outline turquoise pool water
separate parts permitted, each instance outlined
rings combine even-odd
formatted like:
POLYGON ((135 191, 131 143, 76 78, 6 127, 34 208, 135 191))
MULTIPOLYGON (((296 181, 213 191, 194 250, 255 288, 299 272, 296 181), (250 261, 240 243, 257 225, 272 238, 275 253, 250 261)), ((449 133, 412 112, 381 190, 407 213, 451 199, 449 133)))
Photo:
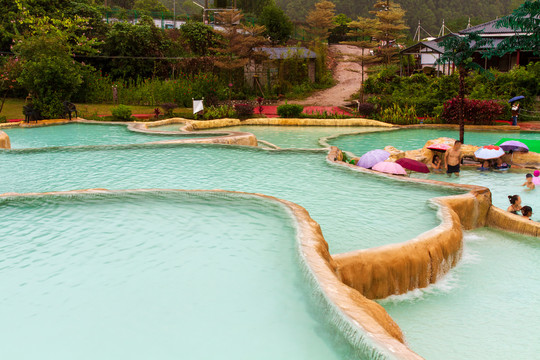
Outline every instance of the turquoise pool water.
POLYGON ((194 138, 204 136, 195 134, 185 135, 177 135, 171 136, 146 134, 129 131, 125 125, 116 125, 84 124, 77 123, 58 126, 50 126, 31 128, 11 128, 2 130, 10 136, 11 146, 14 149, 62 146, 101 145, 128 144, 142 143, 180 138, 194 138))
POLYGON ((419 290, 403 295, 380 301, 404 332, 411 348, 427 359, 446 359, 450 360, 473 359, 477 360, 536 359, 540 351, 540 343, 538 339, 540 319, 539 297, 540 293, 540 278, 538 274, 538 265, 540 261, 540 243, 537 238, 532 238, 486 229, 479 229, 465 234, 464 260, 439 283, 424 290, 419 290))
POLYGON ((317 308, 308 307, 310 293, 297 258, 295 231, 291 218, 283 208, 267 201, 219 195, 198 195, 166 192, 145 194, 31 198, 0 202, 0 217, 12 219, 0 226, 0 288, 0 310, 1 358, 6 359, 132 359, 350 359, 355 353, 344 341, 336 342, 335 335, 321 325, 317 308))
POLYGON ((211 145, 188 145, 184 146, 150 146, 128 149, 86 150, 74 149, 34 152, 0 152, 0 169, 5 169, 0 184, 0 193, 66 190, 92 188, 125 189, 146 188, 219 189, 260 193, 292 201, 305 207, 314 219, 321 224, 325 237, 330 244, 330 252, 337 253, 405 241, 439 224, 436 214, 429 206, 428 200, 434 197, 454 193, 449 190, 428 187, 390 180, 382 182, 380 177, 365 175, 328 164, 323 153, 293 151, 275 152, 249 148, 211 145))
MULTIPOLYGON (((349 151, 359 156, 368 151, 379 148, 381 149, 389 145, 393 146, 400 150, 413 150, 422 148, 428 140, 435 139, 441 137, 459 138, 459 132, 455 130, 431 129, 402 129, 398 130, 374 133, 353 135, 347 135, 331 139, 329 143, 343 150, 349 151)), ((494 132, 486 131, 480 132, 466 131, 464 140, 466 144, 481 146, 495 143, 504 137, 508 138, 525 139, 540 139, 540 132, 494 132)))
MULTIPOLYGON (((529 190, 525 187, 521 186, 525 181, 526 171, 491 171, 483 172, 473 169, 465 168, 461 171, 459 179, 453 176, 449 178, 444 174, 431 174, 427 175, 419 174, 412 174, 412 177, 419 178, 426 178, 464 184, 473 184, 488 187, 492 193, 492 201, 494 205, 505 210, 510 204, 507 196, 516 194, 521 196, 523 206, 528 205, 533 208, 533 214, 532 218, 537 221, 540 221, 540 186, 533 190, 529 190)), ((533 169, 528 171, 532 173, 533 169)))
POLYGON ((247 132, 253 133, 258 139, 267 141, 282 148, 307 148, 309 149, 322 147, 319 143, 320 138, 344 133, 367 132, 386 129, 385 128, 363 127, 358 126, 346 127, 312 126, 235 126, 233 127, 222 128, 225 130, 247 132))
POLYGON ((157 126, 148 127, 148 130, 167 131, 180 131, 180 128, 186 125, 183 123, 174 123, 176 124, 172 124, 157 126))
MULTIPOLYGON (((256 149, 211 145, 188 145, 184 146, 141 146, 123 149, 45 149, 38 151, 0 152, 0 168, 3 180, 0 184, 0 193, 66 190, 101 187, 113 189, 148 188, 222 189, 263 193, 292 201, 304 206, 321 226, 332 253, 337 253, 405 241, 437 225, 439 221, 427 202, 429 198, 456 193, 449 190, 405 183, 370 175, 362 174, 327 164, 324 154, 304 151, 275 152, 256 149)), ((497 343, 489 353, 493 359, 522 358, 531 358, 532 350, 520 348, 537 332, 529 330, 537 323, 530 320, 540 317, 537 310, 525 302, 538 297, 538 278, 530 267, 538 262, 538 248, 533 239, 482 229, 468 235, 465 261, 442 282, 426 291, 417 291, 392 300, 385 300, 384 305, 404 330, 412 349, 430 359, 485 358, 490 346, 497 343), (512 315, 510 310, 516 308, 526 310, 529 323, 525 323, 521 313, 512 315), (488 317, 499 312, 505 312, 491 330, 492 319, 488 317), (512 352, 509 358, 507 351, 497 351, 504 343, 512 352), (479 304, 485 304, 485 311, 471 311, 479 304), (469 322, 480 325, 470 329, 462 330, 469 322), (505 270, 513 281, 498 282, 506 276, 505 270), (446 350, 449 343, 453 350, 446 350), (525 324, 520 329, 516 324, 525 324), (498 261, 506 261, 502 266, 498 261)), ((9 235, 22 240, 20 246, 11 247, 8 242, 1 248, 15 255, 19 249, 24 254, 20 259, 22 264, 40 253, 41 247, 46 247, 58 236, 62 251, 46 253, 60 262, 51 264, 52 278, 48 284, 54 287, 58 276, 58 286, 80 284, 85 292, 83 280, 89 277, 87 272, 76 270, 82 280, 71 284, 60 275, 71 270, 62 263, 73 261, 63 257, 78 251, 89 256, 89 269, 96 267, 92 254, 119 262, 129 270, 131 265, 127 264, 133 257, 137 269, 143 267, 142 280, 154 281, 154 264, 145 266, 145 258, 135 259, 137 252, 150 247, 139 235, 149 238, 152 231, 158 233, 165 243, 172 241, 169 234, 186 230, 188 241, 194 242, 189 250, 197 251, 199 244, 214 239, 213 226, 199 225, 192 228, 176 217, 226 217, 217 222, 215 228, 233 238, 250 219, 240 215, 255 216, 258 220, 246 226, 248 232, 254 231, 257 235, 269 231, 256 224, 270 223, 271 234, 274 227, 289 227, 281 222, 282 217, 273 218, 273 214, 251 215, 252 208, 237 216, 228 212, 229 203, 223 206, 217 201, 217 213, 196 210, 189 206, 183 208, 176 203, 150 196, 141 202, 143 208, 138 207, 139 200, 122 202, 82 201, 75 199, 58 205, 28 202, 21 205, 21 214, 17 209, 0 207, 0 211, 7 209, 5 229, 11 229, 9 235), (132 231, 136 244, 142 243, 141 248, 131 249, 126 239, 116 239, 113 230, 132 231), (70 243, 68 239, 80 234, 96 240, 89 242, 70 243), (109 249, 103 239, 119 240, 119 246, 109 249), (31 221, 22 215, 27 212, 31 218, 41 221, 31 221), (93 242, 100 244, 97 249, 88 246, 93 242), (70 226, 80 230, 71 233, 70 226), (203 233, 203 239, 198 238, 197 232, 203 233), (226 222, 231 217, 231 228, 226 222), (106 222, 111 221, 112 230, 106 222), (270 215, 270 220, 261 215, 270 215)), ((291 359, 317 357, 310 352, 311 345, 327 358, 346 358, 353 356, 349 349, 336 339, 315 314, 321 310, 311 305, 300 293, 293 294, 283 290, 292 297, 298 297, 311 318, 300 314, 299 334, 289 336, 300 343, 291 349, 291 359), (319 342, 312 336, 314 332, 320 337, 319 342)), ((139 309, 152 301, 152 292, 157 293, 156 307, 165 307, 161 298, 178 289, 167 289, 158 279, 150 294, 140 295, 140 302, 121 304, 129 310, 124 311, 107 289, 102 295, 98 289, 108 284, 90 282, 91 288, 97 294, 89 298, 102 301, 97 309, 107 315, 106 305, 110 302, 113 309, 119 312, 118 317, 113 317, 112 329, 116 328, 130 309, 141 312, 141 320, 157 326, 153 316, 163 320, 162 309, 150 309, 147 316, 139 309)), ((244 336, 245 326, 237 332, 233 323, 215 325, 212 318, 203 318, 207 327, 197 333, 204 340, 188 338, 195 344, 187 348, 202 347, 210 352, 209 338, 229 350, 237 344, 221 343, 216 338, 229 331, 243 345, 251 349, 251 344, 269 343, 279 350, 275 343, 282 340, 278 337, 273 341, 258 336, 256 328, 249 328, 251 337, 244 336)), ((172 341, 181 341, 171 332, 150 334, 130 316, 129 328, 119 342, 138 341, 139 332, 148 338, 139 341, 153 341, 148 348, 153 354, 140 350, 142 356, 165 358, 164 350, 171 345, 172 356, 184 357, 172 341)), ((494 204, 506 201, 506 193, 499 198, 497 186, 505 187, 510 183, 519 188, 524 178, 524 174, 504 174, 486 175, 494 194, 494 204)), ((104 353, 112 354, 117 358, 131 358, 131 353, 125 355, 113 345, 101 348, 92 342, 83 344, 83 338, 69 333, 76 347, 86 350, 93 344, 96 349, 88 350, 95 358, 101 358, 104 353)), ((421 148, 427 139, 446 135, 427 133, 408 133, 413 130, 392 131, 401 136, 400 141, 411 143, 411 148, 421 148), (422 137, 422 143, 418 146, 413 143, 422 137)), ((388 140, 379 139, 391 133, 356 135, 369 150, 388 140)), ((291 144, 300 147, 317 142, 318 137, 327 136, 314 133, 296 142, 290 135, 285 136, 283 144, 292 139, 291 144)), ((28 326, 39 328, 38 319, 48 324, 57 321, 56 317, 48 317, 38 311, 36 321, 23 319, 28 326)), ((10 282, 18 279, 9 276, 4 279, 6 292, 26 291, 25 285, 18 288, 10 282)), ((458 182, 472 182, 482 180, 475 171, 464 175, 458 182)), ((89 319, 83 316, 83 320, 88 320, 88 332, 98 329, 99 315, 89 319)), ((127 279, 129 294, 133 294, 140 280, 134 277, 127 279)), ((206 302, 199 300, 207 306, 222 309, 217 296, 206 302)), ((64 331, 75 328, 70 320, 60 317, 64 331)), ((114 285, 115 278, 108 278, 109 274, 100 269, 97 278, 104 281, 111 280, 114 285)), ((185 250, 177 243, 171 245, 171 256, 185 250)), ((37 340, 40 346, 47 346, 46 341, 58 345, 47 333, 44 340, 37 340)), ((36 358, 40 347, 28 348, 30 358, 36 358)), ((286 353, 271 352, 269 358, 288 358, 286 353)), ((4 299, 11 302, 4 307, 4 314, 16 299, 4 294, 4 299)), ((172 268, 168 254, 163 257, 164 266, 172 268)), ((166 314, 175 321, 178 316, 176 309, 166 314)), ((250 354, 245 358, 265 358, 265 354, 250 354)), ((176 325, 165 320, 159 323, 173 329, 176 325)), ((279 326, 264 324, 272 331, 280 332, 279 326)), ((279 322, 280 316, 268 316, 269 321, 279 322)), ((292 274, 295 287, 303 282, 292 274)), ((242 243, 247 251, 253 251, 247 241, 242 243)), ((281 239, 290 237, 276 231, 276 236, 281 239)), ((53 311, 59 311, 54 304, 45 302, 53 311)), ((116 335, 106 329, 99 329, 106 335, 116 335)), ((331 129, 339 133, 352 128, 331 129)), ((537 354, 538 348, 533 341, 531 347, 537 354)), ((0 267, 0 272, 16 265, 10 263, 10 267, 0 267)), ((84 296, 74 292, 76 301, 84 296)), ((73 354, 65 352, 62 356, 73 358, 73 354)), ((279 314, 283 314, 284 308, 277 305, 279 314)), ((37 259, 38 266, 48 266, 37 259)), ((235 354, 233 358, 242 358, 242 354, 235 354)), ((443 174, 437 180, 447 180, 443 174)), ((215 248, 222 252, 219 242, 215 248)), ((299 265, 292 259, 293 268, 299 265)), ((47 142, 47 135, 39 141, 47 142)), ((284 257, 294 255, 291 250, 284 257)), ((89 309, 93 305, 83 301, 89 309)), ((53 299, 51 293, 43 295, 53 299)), ((242 212, 233 206, 232 211, 242 212)), ((295 312, 300 310, 292 303, 295 312)), ((3 261, 13 261, 9 256, 3 261)), ((498 136, 511 137, 506 133, 498 136)), ((39 276, 40 271, 30 274, 39 276)), ((261 255, 267 257, 263 248, 261 255)), ((6 319, 15 320, 7 314, 6 319)), ((68 298, 66 304, 72 304, 68 298)))

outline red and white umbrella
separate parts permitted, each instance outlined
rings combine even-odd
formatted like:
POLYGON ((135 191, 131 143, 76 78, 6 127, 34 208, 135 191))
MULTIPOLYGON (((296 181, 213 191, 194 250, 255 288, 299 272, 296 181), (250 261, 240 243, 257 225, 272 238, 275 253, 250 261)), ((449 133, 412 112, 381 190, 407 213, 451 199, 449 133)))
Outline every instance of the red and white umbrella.
POLYGON ((484 160, 495 159, 500 157, 505 154, 504 150, 498 146, 494 145, 489 145, 481 147, 477 150, 476 150, 474 154, 476 158, 484 160))

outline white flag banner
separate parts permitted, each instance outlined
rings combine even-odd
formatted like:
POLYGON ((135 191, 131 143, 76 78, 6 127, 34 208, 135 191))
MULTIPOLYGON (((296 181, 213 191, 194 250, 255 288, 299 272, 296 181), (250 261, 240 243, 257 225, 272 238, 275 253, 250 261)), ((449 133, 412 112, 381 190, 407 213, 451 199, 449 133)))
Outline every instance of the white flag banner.
POLYGON ((203 111, 204 107, 203 104, 203 100, 193 100, 193 114, 195 114, 201 111, 203 111))

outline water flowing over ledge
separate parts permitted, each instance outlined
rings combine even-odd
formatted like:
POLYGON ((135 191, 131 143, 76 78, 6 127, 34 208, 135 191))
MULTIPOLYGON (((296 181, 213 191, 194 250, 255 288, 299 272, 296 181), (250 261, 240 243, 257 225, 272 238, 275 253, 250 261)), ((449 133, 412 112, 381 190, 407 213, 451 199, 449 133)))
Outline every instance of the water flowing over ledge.
MULTIPOLYGON (((314 282, 319 286, 339 327, 352 343, 375 358, 421 359, 405 345, 402 331, 381 306, 370 299, 379 299, 427 286, 435 282, 457 264, 462 255, 463 245, 462 228, 471 229, 488 226, 527 235, 539 236, 540 224, 515 216, 493 206, 489 189, 480 186, 452 184, 440 181, 407 178, 385 175, 340 162, 340 149, 331 146, 326 160, 333 165, 347 167, 351 170, 375 176, 382 176, 408 182, 422 183, 428 186, 439 186, 456 188, 468 192, 464 194, 433 199, 433 203, 438 209, 442 223, 437 227, 403 243, 356 251, 331 256, 319 226, 309 215, 304 208, 290 202, 263 195, 229 192, 259 197, 279 202, 286 206, 293 215, 297 223, 301 253, 314 282)), ((258 140, 251 134, 224 131, 207 133, 216 137, 197 139, 155 141, 149 144, 217 143, 256 146, 258 140)), ((109 191, 102 189, 87 190, 44 194, 104 193, 109 191)), ((130 130, 146 132, 144 123, 129 124, 130 130)), ((0 196, 39 196, 43 193, 27 194, 4 194, 0 196)))

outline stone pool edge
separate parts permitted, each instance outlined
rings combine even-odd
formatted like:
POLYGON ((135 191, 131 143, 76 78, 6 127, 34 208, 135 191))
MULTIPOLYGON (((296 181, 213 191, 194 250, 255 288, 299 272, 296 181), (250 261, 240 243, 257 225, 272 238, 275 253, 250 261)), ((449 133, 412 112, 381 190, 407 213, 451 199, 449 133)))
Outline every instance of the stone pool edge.
POLYGON ((286 208, 295 222, 300 255, 312 278, 330 307, 338 310, 339 325, 347 327, 343 335, 360 350, 366 350, 372 353, 378 359, 423 359, 404 344, 404 339, 400 328, 381 305, 365 297, 356 290, 343 283, 338 276, 336 265, 329 252, 328 244, 324 238, 319 224, 311 218, 307 210, 298 204, 285 200, 262 194, 220 190, 143 189, 110 190, 102 188, 34 193, 6 193, 0 194, 0 199, 7 198, 39 197, 44 196, 71 196, 76 195, 140 193, 149 192, 177 192, 201 194, 207 194, 216 193, 254 197, 280 204, 286 208))

